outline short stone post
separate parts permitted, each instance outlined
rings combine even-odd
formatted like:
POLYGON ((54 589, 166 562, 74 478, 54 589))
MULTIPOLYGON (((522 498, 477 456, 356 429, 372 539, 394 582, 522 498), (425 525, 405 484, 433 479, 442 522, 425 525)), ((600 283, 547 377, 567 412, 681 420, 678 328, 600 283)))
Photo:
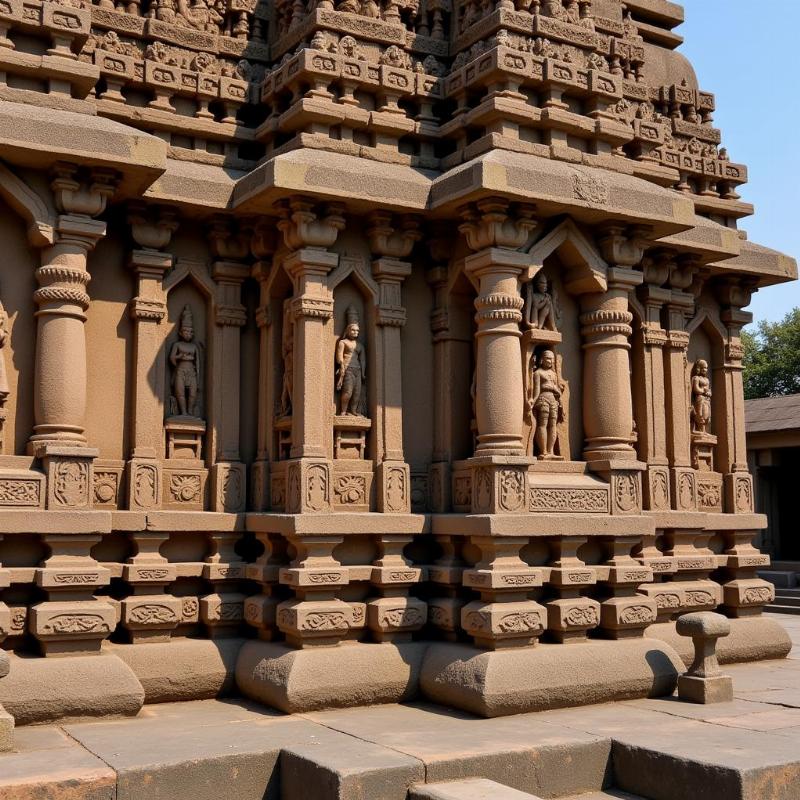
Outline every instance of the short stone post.
POLYGON ((695 653, 694 661, 686 674, 679 676, 678 683, 679 698, 685 701, 703 704, 729 702, 733 701, 733 682, 731 677, 722 674, 716 653, 716 640, 730 634, 730 622, 725 616, 710 612, 699 612, 682 615, 676 622, 677 632, 682 636, 692 637, 695 653))
MULTIPOLYGON (((0 752, 11 751, 13 744, 13 740, 14 718, 0 705, 0 752)), ((10 672, 10 659, 5 651, 0 650, 0 679, 4 678, 10 672)))

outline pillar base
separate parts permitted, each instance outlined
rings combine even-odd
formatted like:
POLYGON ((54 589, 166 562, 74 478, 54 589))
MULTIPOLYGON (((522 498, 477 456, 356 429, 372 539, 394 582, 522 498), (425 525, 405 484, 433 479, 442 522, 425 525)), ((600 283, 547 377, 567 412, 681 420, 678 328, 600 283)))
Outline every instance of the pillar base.
POLYGON ((95 656, 79 656, 55 659, 10 657, 11 667, 9 675, 0 681, 0 702, 19 724, 54 722, 65 719, 123 716, 135 716, 144 704, 144 691, 134 672, 116 656, 103 654, 95 656))
MULTIPOLYGON (((720 664, 743 663, 764 660, 785 658, 792 649, 792 642, 787 632, 777 621, 761 616, 729 619, 731 626, 731 632, 729 636, 719 639, 717 643, 717 655, 720 664)), ((694 657, 694 648, 691 639, 677 635, 674 621, 653 624, 645 630, 645 636, 661 641, 674 649, 683 661, 687 668, 692 664, 694 657)))
POLYGON ((129 644, 105 644, 103 651, 118 658, 127 665, 144 688, 144 700, 146 704, 208 699, 230 695, 235 689, 234 672, 237 658, 245 640, 240 638, 221 639, 217 640, 178 638, 165 643, 129 644))
POLYGON ((420 684, 423 694, 432 701, 464 710, 483 717, 495 717, 620 700, 671 695, 675 689, 679 673, 683 671, 683 664, 671 646, 652 639, 630 639, 621 641, 594 640, 570 645, 542 644, 529 648, 487 652, 462 644, 434 644, 429 647, 423 667, 420 684))
POLYGON ((302 713, 316 710, 402 702, 411 700, 418 695, 419 675, 427 643, 380 644, 346 643, 339 646, 295 650, 282 643, 250 641, 242 647, 236 667, 236 680, 240 691, 247 697, 288 713, 302 713))

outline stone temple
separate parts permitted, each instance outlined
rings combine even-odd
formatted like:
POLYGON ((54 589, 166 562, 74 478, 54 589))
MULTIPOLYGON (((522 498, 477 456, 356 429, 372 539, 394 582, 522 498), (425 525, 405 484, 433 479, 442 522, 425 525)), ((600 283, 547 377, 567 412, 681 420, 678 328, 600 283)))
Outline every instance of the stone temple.
POLYGON ((677 48, 683 9, 667 0, 10 0, 0 0, 0 641, 0 742, 11 747, 11 727, 80 717, 135 715, 147 704, 235 695, 287 713, 423 700, 484 717, 672 693, 693 649, 675 630, 681 613, 716 609, 730 619, 731 634, 718 643, 722 663, 783 658, 792 647, 785 630, 761 613, 775 590, 756 573, 770 562, 754 545, 767 519, 756 513, 745 442, 741 331, 753 291, 797 277, 795 261, 748 239, 736 227, 754 209, 738 195, 748 170, 727 153, 713 119, 715 104, 677 48))

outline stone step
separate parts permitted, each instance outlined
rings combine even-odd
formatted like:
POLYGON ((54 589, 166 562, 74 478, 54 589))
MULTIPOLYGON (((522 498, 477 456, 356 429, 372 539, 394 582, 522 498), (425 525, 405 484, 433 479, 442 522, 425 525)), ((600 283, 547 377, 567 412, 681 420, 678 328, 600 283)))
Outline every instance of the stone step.
POLYGON ((648 800, 638 795, 627 793, 620 790, 609 789, 601 791, 567 797, 558 798, 558 800, 648 800))
POLYGON ((517 790, 491 780, 480 778, 472 778, 445 782, 421 784, 411 787, 408 796, 409 800, 542 800, 538 796, 517 790))
POLYGON ((775 603, 779 605, 788 606, 800 606, 800 597, 779 592, 776 595, 775 603))
POLYGON ((778 588, 794 588, 799 584, 796 571, 782 570, 773 570, 760 570, 758 573, 759 577, 772 583, 778 588))
POLYGON ((778 604, 776 603, 767 607, 771 613, 777 613, 791 615, 796 615, 800 616, 800 606, 794 606, 778 604))

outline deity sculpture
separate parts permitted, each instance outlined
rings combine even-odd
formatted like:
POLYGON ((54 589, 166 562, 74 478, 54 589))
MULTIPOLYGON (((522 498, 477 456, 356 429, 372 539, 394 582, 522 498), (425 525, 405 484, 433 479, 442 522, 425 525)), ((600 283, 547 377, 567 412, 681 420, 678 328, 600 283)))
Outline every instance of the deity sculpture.
POLYGON ((557 457, 555 452, 558 436, 557 426, 559 422, 563 421, 564 413, 561 397, 565 387, 555 368, 556 364, 555 353, 549 349, 541 354, 539 365, 532 373, 532 390, 529 402, 529 410, 531 421, 535 428, 534 436, 535 454, 544 459, 551 459, 557 457))
POLYGON ((691 388, 692 397, 691 418, 693 432, 706 434, 710 423, 711 413, 711 400, 712 394, 710 380, 708 376, 708 363, 702 359, 698 359, 692 371, 691 388))
POLYGON ((339 415, 361 416, 361 399, 363 387, 366 376, 366 359, 364 346, 357 340, 360 332, 358 314, 354 307, 350 306, 346 311, 346 320, 344 332, 337 342, 336 353, 337 376, 336 389, 340 394, 339 401, 339 415))
POLYGON ((293 378, 293 365, 294 327, 289 309, 284 307, 282 339, 283 379, 280 408, 282 416, 292 415, 293 378))
POLYGON ((190 306, 186 304, 181 313, 178 340, 174 342, 170 351, 169 360, 174 369, 172 381, 173 399, 176 413, 181 416, 198 417, 198 402, 201 366, 201 353, 198 345, 194 340, 193 316, 190 306))
POLYGON ((535 329, 556 331, 556 319, 559 314, 556 298, 545 275, 539 271, 534 281, 529 282, 526 287, 525 310, 525 324, 528 329, 535 329))

